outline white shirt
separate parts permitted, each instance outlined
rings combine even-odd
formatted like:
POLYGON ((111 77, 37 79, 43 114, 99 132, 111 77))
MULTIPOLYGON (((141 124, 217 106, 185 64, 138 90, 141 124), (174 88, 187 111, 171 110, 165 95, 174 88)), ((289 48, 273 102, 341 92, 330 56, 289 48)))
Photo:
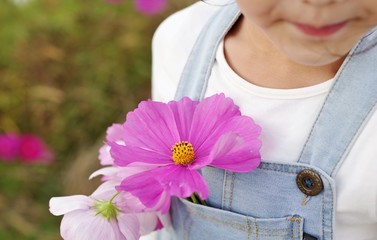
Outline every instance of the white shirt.
MULTIPOLYGON (((206 96, 210 96, 216 93, 223 93, 227 96, 232 98, 240 108, 242 114, 250 116, 262 127, 261 139, 263 143, 261 154, 264 161, 296 162, 327 94, 334 80, 329 80, 323 83, 308 87, 293 89, 273 89, 256 86, 238 76, 229 66, 224 56, 222 43, 216 53, 216 59, 208 85, 206 96)), ((352 148, 346 157, 335 177, 336 187, 335 240, 377 240, 377 114, 374 113, 362 132, 357 138, 352 148)), ((162 23, 156 32, 153 41, 153 68, 152 95, 154 100, 166 102, 173 100, 182 70, 192 47, 200 31, 208 19, 218 8, 200 2, 174 14, 162 23)))

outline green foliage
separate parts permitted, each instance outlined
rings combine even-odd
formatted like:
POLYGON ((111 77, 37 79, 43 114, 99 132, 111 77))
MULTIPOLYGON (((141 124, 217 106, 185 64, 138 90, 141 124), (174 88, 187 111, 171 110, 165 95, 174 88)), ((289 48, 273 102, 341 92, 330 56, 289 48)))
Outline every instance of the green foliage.
POLYGON ((72 176, 82 176, 85 180, 89 171, 98 167, 96 156, 99 144, 103 141, 106 128, 114 122, 123 122, 126 113, 136 107, 138 102, 150 97, 150 46, 153 32, 165 16, 176 9, 188 5, 189 1, 175 0, 167 11, 158 16, 144 16, 134 10, 132 1, 126 0, 120 5, 107 4, 104 0, 95 1, 83 0, 36 0, 23 4, 16 4, 10 0, 0 0, 0 43, 0 132, 33 133, 43 138, 56 154, 55 163, 45 166, 27 166, 17 163, 0 163, 0 239, 59 239, 59 227, 60 219, 51 215, 48 211, 48 200, 53 196, 68 194, 89 194, 94 188, 85 181, 74 181, 72 176), (77 185, 86 192, 75 192, 70 184, 77 185))

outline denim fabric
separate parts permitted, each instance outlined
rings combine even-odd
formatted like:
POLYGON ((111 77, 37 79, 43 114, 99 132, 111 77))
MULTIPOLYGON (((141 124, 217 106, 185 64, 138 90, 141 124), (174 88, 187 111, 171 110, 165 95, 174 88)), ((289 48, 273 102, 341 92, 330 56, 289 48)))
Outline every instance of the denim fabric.
MULTIPOLYGON (((324 240, 333 240, 333 233, 335 194, 335 184, 333 178, 352 142, 362 128, 363 124, 375 107, 377 99, 377 77, 372 75, 377 59, 377 48, 370 48, 376 43, 377 33, 373 31, 364 37, 352 51, 337 74, 335 83, 319 115, 297 163, 262 162, 258 169, 249 173, 235 173, 210 167, 203 169, 202 174, 206 180, 209 187, 210 196, 207 200, 208 206, 204 206, 193 204, 185 200, 174 198, 172 202, 171 213, 173 226, 165 235, 160 235, 160 239, 192 240, 225 239, 253 239, 257 240, 290 239, 303 239, 305 234, 309 234, 313 239, 324 240), (313 171, 321 177, 323 184, 323 190, 319 195, 308 197, 297 188, 296 179, 298 173, 304 169, 313 171), (339 132, 339 126, 346 130, 339 132)), ((203 99, 218 45, 240 14, 236 4, 224 7, 210 19, 196 43, 185 67, 176 95, 176 99, 186 96, 196 99, 203 99)))
POLYGON ((318 166, 331 176, 335 175, 355 138, 362 129, 363 125, 371 114, 375 109, 377 98, 377 78, 376 74, 377 52, 377 30, 373 29, 355 46, 336 75, 336 81, 328 96, 326 101, 319 115, 301 155, 299 162, 312 164, 318 166), (346 130, 339 132, 339 127, 346 130))

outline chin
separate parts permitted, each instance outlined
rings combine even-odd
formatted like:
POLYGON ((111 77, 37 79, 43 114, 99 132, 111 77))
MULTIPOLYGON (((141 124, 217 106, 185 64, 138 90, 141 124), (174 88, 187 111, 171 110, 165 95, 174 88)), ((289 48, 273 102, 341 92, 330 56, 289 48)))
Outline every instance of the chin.
POLYGON ((293 53, 287 53, 285 54, 287 58, 296 63, 302 65, 317 67, 324 66, 338 62, 345 58, 344 57, 345 54, 341 54, 337 55, 328 53, 316 53, 305 51, 304 50, 300 52, 298 51, 292 54, 293 53))

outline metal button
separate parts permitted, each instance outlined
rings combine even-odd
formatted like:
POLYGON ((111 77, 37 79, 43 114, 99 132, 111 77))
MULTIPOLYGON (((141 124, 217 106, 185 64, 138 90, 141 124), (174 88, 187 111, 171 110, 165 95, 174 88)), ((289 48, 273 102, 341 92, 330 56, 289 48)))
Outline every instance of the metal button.
POLYGON ((316 172, 309 170, 302 170, 302 171, 298 173, 296 180, 297 185, 301 192, 309 196, 315 196, 319 194, 323 189, 323 183, 320 177, 316 172))

